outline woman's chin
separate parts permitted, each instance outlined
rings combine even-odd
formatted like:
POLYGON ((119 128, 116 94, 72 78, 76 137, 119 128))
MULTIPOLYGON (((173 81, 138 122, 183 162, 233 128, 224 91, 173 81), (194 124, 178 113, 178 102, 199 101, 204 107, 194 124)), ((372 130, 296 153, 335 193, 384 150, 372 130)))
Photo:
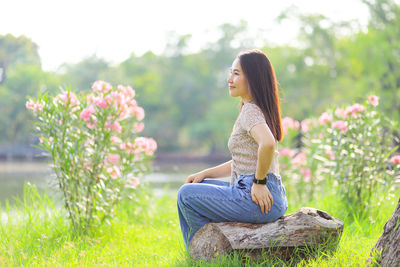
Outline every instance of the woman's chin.
POLYGON ((237 97, 237 96, 234 92, 230 91, 229 90, 229 94, 233 97, 237 97))

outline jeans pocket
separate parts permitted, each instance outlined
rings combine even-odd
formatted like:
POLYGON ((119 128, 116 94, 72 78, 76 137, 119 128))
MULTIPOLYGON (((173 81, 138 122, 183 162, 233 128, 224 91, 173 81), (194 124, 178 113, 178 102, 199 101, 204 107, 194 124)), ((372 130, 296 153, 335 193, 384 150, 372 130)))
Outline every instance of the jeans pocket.
POLYGON ((246 192, 246 193, 250 193, 251 189, 247 183, 244 183, 246 182, 242 180, 244 179, 240 179, 239 181, 238 179, 237 187, 242 190, 246 192))
POLYGON ((241 179, 237 181, 237 185, 236 186, 239 190, 240 194, 246 199, 251 199, 251 185, 247 184, 249 183, 242 179, 241 179))

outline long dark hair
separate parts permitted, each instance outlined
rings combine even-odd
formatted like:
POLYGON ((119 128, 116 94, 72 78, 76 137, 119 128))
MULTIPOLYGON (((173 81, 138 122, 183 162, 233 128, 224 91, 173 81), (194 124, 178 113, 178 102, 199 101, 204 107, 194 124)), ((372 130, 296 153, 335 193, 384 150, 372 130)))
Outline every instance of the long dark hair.
MULTIPOLYGON (((278 88, 274 70, 273 67, 265 53, 256 49, 241 51, 238 56, 241 67, 247 79, 250 93, 254 102, 263 112, 266 122, 277 141, 281 141, 283 138, 283 133, 281 121, 281 114, 280 110, 278 88)), ((242 107, 244 103, 242 101, 241 106, 242 107)))

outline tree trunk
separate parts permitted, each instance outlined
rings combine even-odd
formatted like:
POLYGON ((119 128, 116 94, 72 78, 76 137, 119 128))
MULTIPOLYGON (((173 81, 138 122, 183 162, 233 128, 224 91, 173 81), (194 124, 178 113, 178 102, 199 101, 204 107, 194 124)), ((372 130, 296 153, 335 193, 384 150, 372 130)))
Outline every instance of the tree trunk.
POLYGON ((190 255, 192 259, 201 259, 210 260, 221 254, 226 254, 234 251, 243 251, 255 260, 266 248, 268 254, 272 256, 277 256, 281 258, 288 258, 301 247, 306 248, 315 247, 323 245, 327 247, 336 247, 343 230, 344 222, 331 216, 326 212, 312 208, 304 207, 292 214, 284 216, 273 222, 264 224, 236 223, 237 222, 215 223, 209 223, 202 227, 194 236, 190 244, 190 255))
POLYGON ((395 210, 391 217, 387 222, 384 227, 384 231, 371 251, 370 257, 367 261, 368 265, 393 266, 400 266, 400 197, 399 201, 395 210))

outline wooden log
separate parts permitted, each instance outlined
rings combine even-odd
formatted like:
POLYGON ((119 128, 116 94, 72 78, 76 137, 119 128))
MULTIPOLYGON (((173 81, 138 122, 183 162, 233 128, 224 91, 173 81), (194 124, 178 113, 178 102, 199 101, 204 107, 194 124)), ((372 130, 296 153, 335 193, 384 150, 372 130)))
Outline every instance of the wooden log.
POLYGON ((400 197, 398 203, 391 217, 386 223, 384 227, 384 231, 371 251, 370 257, 367 261, 367 265, 392 266, 400 266, 400 197))
POLYGON ((282 258, 286 258, 290 257, 297 247, 314 247, 329 243, 336 245, 339 240, 342 233, 344 224, 342 220, 335 218, 323 211, 308 207, 304 207, 292 214, 286 215, 273 222, 262 224, 240 223, 233 222, 215 223, 209 223, 202 227, 194 236, 189 247, 191 259, 200 259, 211 260, 220 255, 229 253, 233 251, 243 251, 250 254, 251 258, 256 258, 264 251, 268 249, 271 254, 282 258))

